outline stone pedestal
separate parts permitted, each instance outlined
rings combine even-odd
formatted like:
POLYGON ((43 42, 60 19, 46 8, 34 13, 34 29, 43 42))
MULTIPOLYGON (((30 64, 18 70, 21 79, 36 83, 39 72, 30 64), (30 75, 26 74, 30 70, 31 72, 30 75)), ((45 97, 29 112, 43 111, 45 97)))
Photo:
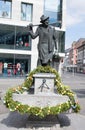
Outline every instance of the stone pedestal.
POLYGON ((35 74, 33 75, 34 79, 34 94, 37 94, 41 92, 50 93, 50 92, 54 93, 54 81, 55 75, 51 73, 37 73, 39 74, 35 74))

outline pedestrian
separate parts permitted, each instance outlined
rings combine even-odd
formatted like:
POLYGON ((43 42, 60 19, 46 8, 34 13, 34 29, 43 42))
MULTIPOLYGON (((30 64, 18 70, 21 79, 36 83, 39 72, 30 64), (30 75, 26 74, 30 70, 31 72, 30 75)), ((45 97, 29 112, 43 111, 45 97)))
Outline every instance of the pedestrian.
POLYGON ((21 68, 21 64, 19 63, 18 62, 16 66, 17 68, 17 74, 20 75, 21 68))

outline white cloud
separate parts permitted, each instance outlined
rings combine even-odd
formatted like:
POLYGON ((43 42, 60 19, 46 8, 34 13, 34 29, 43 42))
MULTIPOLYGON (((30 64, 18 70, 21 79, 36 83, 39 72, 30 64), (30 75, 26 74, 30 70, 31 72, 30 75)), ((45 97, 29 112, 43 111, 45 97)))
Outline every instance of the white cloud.
POLYGON ((66 4, 67 8, 67 9, 66 13, 67 11, 66 16, 66 26, 69 26, 77 24, 82 22, 85 21, 85 0, 77 0, 79 1, 71 0, 67 0, 67 6, 66 4))

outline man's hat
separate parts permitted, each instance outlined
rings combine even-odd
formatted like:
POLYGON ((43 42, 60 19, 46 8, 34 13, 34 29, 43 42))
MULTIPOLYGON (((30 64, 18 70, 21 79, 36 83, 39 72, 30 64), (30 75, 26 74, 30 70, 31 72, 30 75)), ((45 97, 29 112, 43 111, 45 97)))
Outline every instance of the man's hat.
POLYGON ((44 15, 43 15, 40 17, 41 21, 39 22, 43 22, 47 20, 48 19, 50 18, 44 15))

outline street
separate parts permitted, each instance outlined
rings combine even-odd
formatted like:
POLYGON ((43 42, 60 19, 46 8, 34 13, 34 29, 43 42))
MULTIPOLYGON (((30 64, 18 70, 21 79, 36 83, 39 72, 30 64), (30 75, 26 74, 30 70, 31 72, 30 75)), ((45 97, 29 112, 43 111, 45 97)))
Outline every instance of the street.
POLYGON ((85 74, 81 74, 77 73, 74 74, 70 72, 64 72, 64 74, 62 74, 62 82, 66 85, 70 86, 71 90, 76 93, 79 103, 81 107, 81 109, 80 114, 85 115, 85 74))
POLYGON ((1 93, 5 93, 7 90, 8 89, 11 87, 17 87, 17 86, 22 84, 24 82, 25 78, 21 77, 13 77, 15 78, 9 77, 11 78, 0 78, 0 91, 1 93))

